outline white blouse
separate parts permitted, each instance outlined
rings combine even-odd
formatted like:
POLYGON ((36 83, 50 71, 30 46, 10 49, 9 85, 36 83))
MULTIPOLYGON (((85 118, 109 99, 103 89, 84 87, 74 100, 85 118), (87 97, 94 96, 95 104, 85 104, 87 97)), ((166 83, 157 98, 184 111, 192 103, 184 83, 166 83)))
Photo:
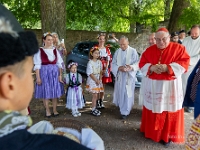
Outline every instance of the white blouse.
MULTIPOLYGON (((33 70, 36 70, 41 68, 42 62, 41 58, 41 54, 40 50, 34 55, 33 59, 34 63, 34 67, 33 70)), ((46 53, 49 60, 49 61, 53 61, 55 58, 55 56, 53 52, 54 48, 50 49, 43 49, 45 53, 46 53)), ((59 50, 56 50, 57 54, 57 60, 56 64, 58 67, 63 69, 62 65, 63 61, 63 59, 61 57, 59 52, 57 51, 59 50)))
POLYGON ((103 57, 108 57, 107 61, 108 60, 109 61, 110 60, 110 56, 108 56, 106 49, 107 48, 103 48, 101 49, 100 50, 100 56, 103 57))
POLYGON ((87 67, 86 72, 88 76, 91 74, 95 74, 93 75, 97 74, 101 74, 100 73, 102 69, 102 64, 100 60, 98 60, 95 62, 92 60, 90 60, 87 65, 87 67))

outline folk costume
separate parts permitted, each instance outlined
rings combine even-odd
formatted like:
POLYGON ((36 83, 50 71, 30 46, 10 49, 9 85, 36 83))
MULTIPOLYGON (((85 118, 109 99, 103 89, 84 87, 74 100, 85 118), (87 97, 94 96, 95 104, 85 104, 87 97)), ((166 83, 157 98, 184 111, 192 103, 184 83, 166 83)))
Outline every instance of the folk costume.
POLYGON ((111 74, 110 70, 111 71, 112 56, 110 50, 108 46, 104 47, 106 48, 99 48, 100 54, 100 59, 102 63, 103 69, 104 70, 105 70, 107 71, 106 72, 102 77, 102 83, 104 84, 112 82, 111 74), (108 69, 107 70, 106 69, 107 63, 109 61, 108 69))
MULTIPOLYGON (((28 128, 32 125, 32 121, 30 117, 28 116, 21 116, 19 112, 9 111, 3 111, 5 112, 0 112, 0 123, 1 121, 0 128, 0 149, 3 150, 9 150, 16 149, 14 150, 31 149, 35 149, 39 150, 50 149, 69 150, 73 149, 90 150, 90 149, 68 138, 59 135, 51 134, 40 134, 42 133, 36 134, 32 134, 26 129, 28 128)), ((40 129, 38 132, 41 131, 40 129)))
POLYGON ((139 65, 141 71, 144 76, 142 80, 139 97, 140 104, 143 104, 143 108, 142 115, 140 131, 144 133, 146 138, 150 138, 156 142, 163 141, 167 143, 171 141, 179 143, 184 142, 184 111, 182 107, 183 100, 183 96, 181 75, 188 69, 189 61, 189 56, 186 51, 185 47, 180 44, 176 43, 170 42, 166 48, 162 50, 157 48, 157 45, 153 45, 146 49, 142 55, 139 65), (156 64, 166 64, 169 72, 164 72, 160 74, 156 74, 155 72, 151 72, 150 69, 151 65, 155 65, 156 64))
POLYGON ((89 63, 88 61, 86 72, 88 77, 86 83, 86 90, 90 92, 91 93, 97 93, 104 92, 104 90, 102 82, 100 78, 100 74, 102 69, 102 64, 100 60, 97 60, 95 63, 93 60, 89 60, 89 63), (89 76, 92 74, 97 78, 97 79, 101 81, 99 85, 97 85, 95 81, 89 76))
POLYGON ((183 106, 186 107, 194 107, 194 118, 197 118, 199 116, 200 112, 200 59, 194 68, 188 79, 187 83, 186 92, 184 99, 183 106))
POLYGON ((41 85, 36 84, 35 87, 35 98, 42 99, 51 99, 58 98, 64 94, 64 88, 63 84, 59 82, 58 77, 59 79, 59 68, 62 68, 62 63, 63 61, 58 51, 54 48, 50 49, 46 49, 40 48, 38 52, 38 53, 35 54, 33 59, 34 61, 34 70, 39 69, 40 76, 42 83, 41 85))
POLYGON ((119 106, 121 115, 125 115, 125 116, 129 115, 131 110, 134 103, 134 97, 135 83, 136 73, 138 69, 138 62, 139 58, 136 50, 133 48, 129 46, 128 47, 126 50, 123 51, 120 47, 115 53, 112 62, 112 72, 115 77, 115 81, 113 99, 113 103, 117 106, 119 106), (132 65, 130 66, 134 69, 132 71, 126 72, 122 72, 117 69, 121 66, 125 66, 126 65, 132 65))
POLYGON ((82 83, 82 76, 78 73, 71 73, 70 71, 70 73, 66 75, 66 84, 68 84, 68 88, 66 96, 66 108, 71 109, 72 111, 72 115, 77 116, 79 114, 78 111, 79 108, 83 108, 84 105, 83 92, 81 85, 82 83))
POLYGON ((188 78, 195 66, 200 58, 200 36, 196 39, 195 40, 190 37, 192 36, 189 36, 185 38, 184 39, 182 44, 186 47, 186 51, 187 51, 190 57, 190 61, 188 71, 182 75, 182 79, 183 89, 184 95, 185 95, 187 83, 188 78))

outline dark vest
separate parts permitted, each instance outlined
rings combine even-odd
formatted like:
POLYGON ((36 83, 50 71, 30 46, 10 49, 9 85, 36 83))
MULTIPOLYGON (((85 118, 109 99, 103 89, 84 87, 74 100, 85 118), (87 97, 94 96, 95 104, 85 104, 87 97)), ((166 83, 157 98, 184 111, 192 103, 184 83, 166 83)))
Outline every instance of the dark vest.
POLYGON ((40 48, 41 56, 42 65, 55 64, 56 64, 57 60, 57 54, 56 49, 53 50, 54 56, 55 54, 55 59, 53 61, 49 61, 49 60, 47 55, 42 48, 40 48))
POLYGON ((81 84, 78 79, 78 73, 76 73, 76 79, 75 83, 73 82, 71 78, 70 73, 69 74, 68 78, 69 76, 69 86, 72 87, 79 86, 81 84))

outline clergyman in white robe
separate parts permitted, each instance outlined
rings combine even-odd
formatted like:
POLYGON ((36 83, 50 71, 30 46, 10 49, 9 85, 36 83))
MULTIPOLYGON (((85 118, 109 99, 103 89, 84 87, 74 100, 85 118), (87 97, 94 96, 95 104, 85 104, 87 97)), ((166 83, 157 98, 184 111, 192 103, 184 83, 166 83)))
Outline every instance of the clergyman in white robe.
POLYGON ((182 75, 182 81, 183 91, 183 95, 185 95, 187 82, 189 76, 197 63, 200 58, 200 35, 198 38, 194 39, 191 38, 191 36, 186 37, 183 41, 182 46, 183 44, 186 48, 186 52, 187 51, 190 57, 190 62, 189 67, 187 72, 182 75))
POLYGON ((125 115, 125 116, 129 115, 131 110, 134 103, 134 97, 135 83, 136 73, 138 69, 138 63, 139 59, 137 51, 133 48, 129 46, 128 47, 126 50, 122 50, 120 47, 115 53, 112 62, 112 72, 115 77, 115 82, 113 98, 113 103, 117 106, 119 106, 121 115, 125 115), (132 68, 132 70, 128 72, 123 72, 118 70, 118 69, 120 66, 124 66, 126 65, 130 65, 132 68))

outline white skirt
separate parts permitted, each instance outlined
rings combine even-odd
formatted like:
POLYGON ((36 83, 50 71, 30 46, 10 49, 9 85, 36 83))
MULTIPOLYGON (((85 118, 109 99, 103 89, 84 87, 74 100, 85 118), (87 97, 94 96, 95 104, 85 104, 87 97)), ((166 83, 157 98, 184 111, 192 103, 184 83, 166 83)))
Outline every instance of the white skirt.
POLYGON ((82 91, 83 93, 81 86, 76 86, 78 87, 68 87, 66 98, 66 108, 71 109, 83 108, 85 106, 82 91))
POLYGON ((183 98, 182 81, 181 77, 180 75, 177 79, 173 80, 154 80, 150 79, 147 77, 143 77, 142 82, 140 89, 139 100, 139 104, 145 105, 144 106, 148 109, 153 111, 151 112, 157 113, 161 113, 164 111, 176 112, 178 110, 182 109, 183 98))

